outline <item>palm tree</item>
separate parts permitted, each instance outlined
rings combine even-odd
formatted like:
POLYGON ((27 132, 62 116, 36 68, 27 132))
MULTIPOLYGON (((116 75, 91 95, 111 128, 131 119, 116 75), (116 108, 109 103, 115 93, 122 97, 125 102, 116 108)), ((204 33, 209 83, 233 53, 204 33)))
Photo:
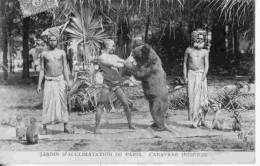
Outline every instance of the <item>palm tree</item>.
POLYGON ((211 4, 211 7, 221 11, 221 15, 219 16, 223 17, 226 22, 231 22, 234 24, 245 25, 250 22, 250 23, 252 23, 247 26, 251 26, 254 21, 255 3, 255 1, 253 0, 212 0, 210 6, 211 4))
POLYGON ((81 13, 76 10, 73 13, 74 17, 73 15, 68 22, 66 22, 64 27, 64 31, 67 35, 69 41, 74 43, 74 45, 79 45, 81 42, 85 48, 87 46, 90 54, 90 57, 86 55, 85 60, 88 60, 94 56, 96 56, 101 46, 105 39, 109 39, 105 32, 102 22, 100 18, 95 18, 94 14, 92 10, 88 8, 84 8, 81 13))
MULTIPOLYGON (((212 0, 210 3, 210 8, 215 10, 219 13, 218 18, 219 16, 219 20, 223 20, 224 25, 229 29, 228 33, 233 35, 231 39, 230 40, 235 44, 230 44, 232 47, 232 55, 235 63, 239 63, 239 41, 240 37, 242 37, 250 41, 250 44, 254 46, 254 19, 255 5, 255 1, 253 0, 212 0)), ((224 40, 223 43, 225 42, 224 40)))
POLYGON ((181 13, 183 6, 184 0, 138 0, 134 1, 130 0, 101 0, 97 1, 89 0, 72 0, 74 1, 66 0, 59 0, 60 4, 58 8, 54 11, 55 18, 60 19, 58 18, 63 18, 68 19, 75 6, 79 5, 94 9, 94 13, 102 16, 102 21, 107 30, 109 27, 112 31, 113 37, 117 37, 117 42, 119 47, 124 47, 130 43, 131 36, 133 35, 133 29, 132 25, 137 21, 142 24, 141 26, 145 27, 146 37, 147 39, 148 30, 151 25, 155 24, 159 25, 163 22, 158 20, 165 20, 170 19, 170 17, 164 18, 166 11, 171 13, 176 19, 181 13), (140 18, 136 20, 132 19, 137 17, 140 18))

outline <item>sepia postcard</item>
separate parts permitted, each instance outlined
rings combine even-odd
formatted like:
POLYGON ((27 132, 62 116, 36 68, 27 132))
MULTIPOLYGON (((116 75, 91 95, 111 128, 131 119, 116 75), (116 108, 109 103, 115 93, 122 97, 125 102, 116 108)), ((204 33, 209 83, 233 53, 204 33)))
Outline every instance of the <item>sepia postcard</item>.
POLYGON ((255 0, 53 0, 0 0, 0 165, 19 164, 175 164, 254 164, 256 160, 255 150, 256 146, 255 59, 255 0))

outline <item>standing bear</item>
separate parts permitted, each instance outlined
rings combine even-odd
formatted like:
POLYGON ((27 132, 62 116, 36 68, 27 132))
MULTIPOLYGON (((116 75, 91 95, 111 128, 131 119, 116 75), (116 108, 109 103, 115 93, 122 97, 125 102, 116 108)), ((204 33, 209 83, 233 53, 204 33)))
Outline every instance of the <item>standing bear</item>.
POLYGON ((145 44, 134 48, 131 54, 125 62, 125 66, 129 73, 131 73, 136 79, 141 81, 145 97, 149 102, 150 113, 151 113, 154 122, 151 126, 153 129, 159 131, 168 130, 170 129, 166 126, 165 119, 165 115, 168 108, 168 92, 166 80, 166 74, 162 66, 162 63, 159 57, 149 44, 145 44))

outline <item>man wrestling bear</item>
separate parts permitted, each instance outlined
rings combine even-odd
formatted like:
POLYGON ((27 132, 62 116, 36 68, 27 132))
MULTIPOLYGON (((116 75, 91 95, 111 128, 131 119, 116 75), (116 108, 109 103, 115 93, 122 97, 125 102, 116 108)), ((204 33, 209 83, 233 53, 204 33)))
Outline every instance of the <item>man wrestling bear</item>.
MULTIPOLYGON (((115 81, 116 80, 111 81, 112 76, 118 75, 117 71, 112 75, 106 73, 114 68, 123 68, 127 69, 128 73, 131 73, 136 79, 141 81, 143 89, 145 96, 149 103, 150 112, 152 116, 154 122, 151 126, 154 130, 161 131, 167 130, 173 132, 167 126, 165 122, 165 114, 168 109, 168 92, 166 80, 166 74, 162 67, 161 61, 159 57, 154 50, 150 46, 146 44, 142 45, 138 44, 141 46, 136 47, 131 53, 127 60, 120 59, 119 57, 115 58, 114 55, 110 58, 110 54, 102 55, 95 60, 103 70, 104 74, 104 78, 108 77, 108 74, 110 79, 104 79, 105 82, 109 82, 110 89, 114 90, 117 96, 124 106, 126 115, 130 129, 134 129, 131 120, 131 112, 126 97, 118 84, 116 84, 115 89, 110 85, 111 83, 120 82, 119 80, 115 81), (111 59, 115 59, 116 62, 112 62, 111 59)), ((99 133, 101 117, 107 99, 106 97, 109 92, 104 89, 100 96, 100 101, 97 108, 96 119, 96 123, 95 132, 99 133)), ((111 40, 110 39, 111 45, 115 44, 111 40)))

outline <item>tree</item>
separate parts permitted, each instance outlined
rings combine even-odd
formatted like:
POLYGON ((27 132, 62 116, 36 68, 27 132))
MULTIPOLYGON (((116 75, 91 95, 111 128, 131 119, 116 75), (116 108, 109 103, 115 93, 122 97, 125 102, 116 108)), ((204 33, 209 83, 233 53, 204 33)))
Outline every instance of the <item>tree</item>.
MULTIPOLYGON (((230 64, 238 65, 240 60, 239 45, 239 41, 240 37, 243 37, 250 41, 253 46, 254 44, 254 23, 255 1, 253 0, 212 0, 210 4, 211 9, 215 10, 218 14, 215 16, 218 16, 218 20, 220 20, 223 22, 221 26, 226 26, 227 31, 226 29, 226 34, 225 39, 221 41, 223 43, 227 42, 228 48, 225 48, 233 51, 231 52, 226 52, 226 58, 228 59, 229 63, 227 66, 233 66, 230 64), (231 59, 233 62, 230 63, 231 59)), ((222 35, 219 36, 220 33, 216 33, 214 37, 218 38, 222 35)), ((212 35, 212 41, 213 39, 214 41, 213 36, 212 35)))
POLYGON ((30 18, 28 17, 23 19, 23 50, 22 54, 23 60, 23 71, 22 78, 26 79, 29 78, 30 74, 29 76, 29 66, 30 68, 29 59, 29 34, 30 22, 30 18))
MULTIPOLYGON (((117 41, 117 47, 119 51, 118 55, 124 57, 128 57, 129 47, 126 46, 131 42, 131 38, 139 32, 134 30, 139 28, 145 36, 147 41, 147 35, 150 30, 155 30, 152 33, 157 35, 156 40, 158 42, 152 42, 153 46, 159 53, 159 55, 166 54, 166 59, 169 60, 171 67, 175 61, 179 63, 183 55, 185 48, 190 42, 190 35, 192 31, 198 28, 203 28, 212 33, 211 56, 212 65, 234 57, 238 54, 239 35, 243 34, 254 41, 254 0, 144 0, 138 0, 134 1, 130 0, 106 0, 94 1, 90 0, 86 1, 80 0, 61 0, 59 7, 54 11, 60 11, 55 13, 55 18, 69 19, 71 13, 70 10, 77 3, 95 10, 95 15, 101 16, 103 24, 106 30, 110 30, 109 34, 117 41), (229 50, 225 44, 227 40, 232 43, 237 43, 232 47, 233 53, 231 54, 225 50, 229 50), (158 44, 165 48, 156 47, 158 44), (228 26, 229 31, 224 30, 228 26), (160 53, 160 50, 167 50, 160 53)), ((230 65, 224 64, 225 67, 230 65)))
MULTIPOLYGON (((3 17, 2 25, 3 39, 3 66, 5 67, 4 72, 4 79, 6 80, 8 76, 8 45, 11 40, 7 39, 11 37, 13 38, 18 34, 20 33, 21 21, 21 12, 19 6, 19 1, 15 0, 6 1, 2 0, 1 1, 1 9, 1 13, 3 17), (16 30, 17 31, 19 32, 17 34, 16 30)), ((23 43, 23 73, 22 77, 24 78, 28 78, 29 76, 29 65, 28 60, 29 60, 28 56, 29 52, 28 42, 29 36, 29 20, 24 18, 23 23, 23 38, 24 36, 23 43)), ((10 48, 10 50, 13 50, 13 48, 10 48)), ((11 52, 9 53, 12 54, 11 52)))
POLYGON ((8 58, 7 60, 8 52, 8 32, 7 27, 8 29, 7 22, 8 17, 7 19, 8 14, 6 10, 6 5, 9 5, 3 0, 1 0, 0 3, 4 5, 1 5, 1 10, 0 8, 1 12, 0 15, 2 18, 2 25, 1 29, 2 27, 3 39, 3 45, 2 43, 3 49, 2 47, 3 53, 3 62, 2 66, 4 73, 4 80, 7 80, 8 76, 8 58))

